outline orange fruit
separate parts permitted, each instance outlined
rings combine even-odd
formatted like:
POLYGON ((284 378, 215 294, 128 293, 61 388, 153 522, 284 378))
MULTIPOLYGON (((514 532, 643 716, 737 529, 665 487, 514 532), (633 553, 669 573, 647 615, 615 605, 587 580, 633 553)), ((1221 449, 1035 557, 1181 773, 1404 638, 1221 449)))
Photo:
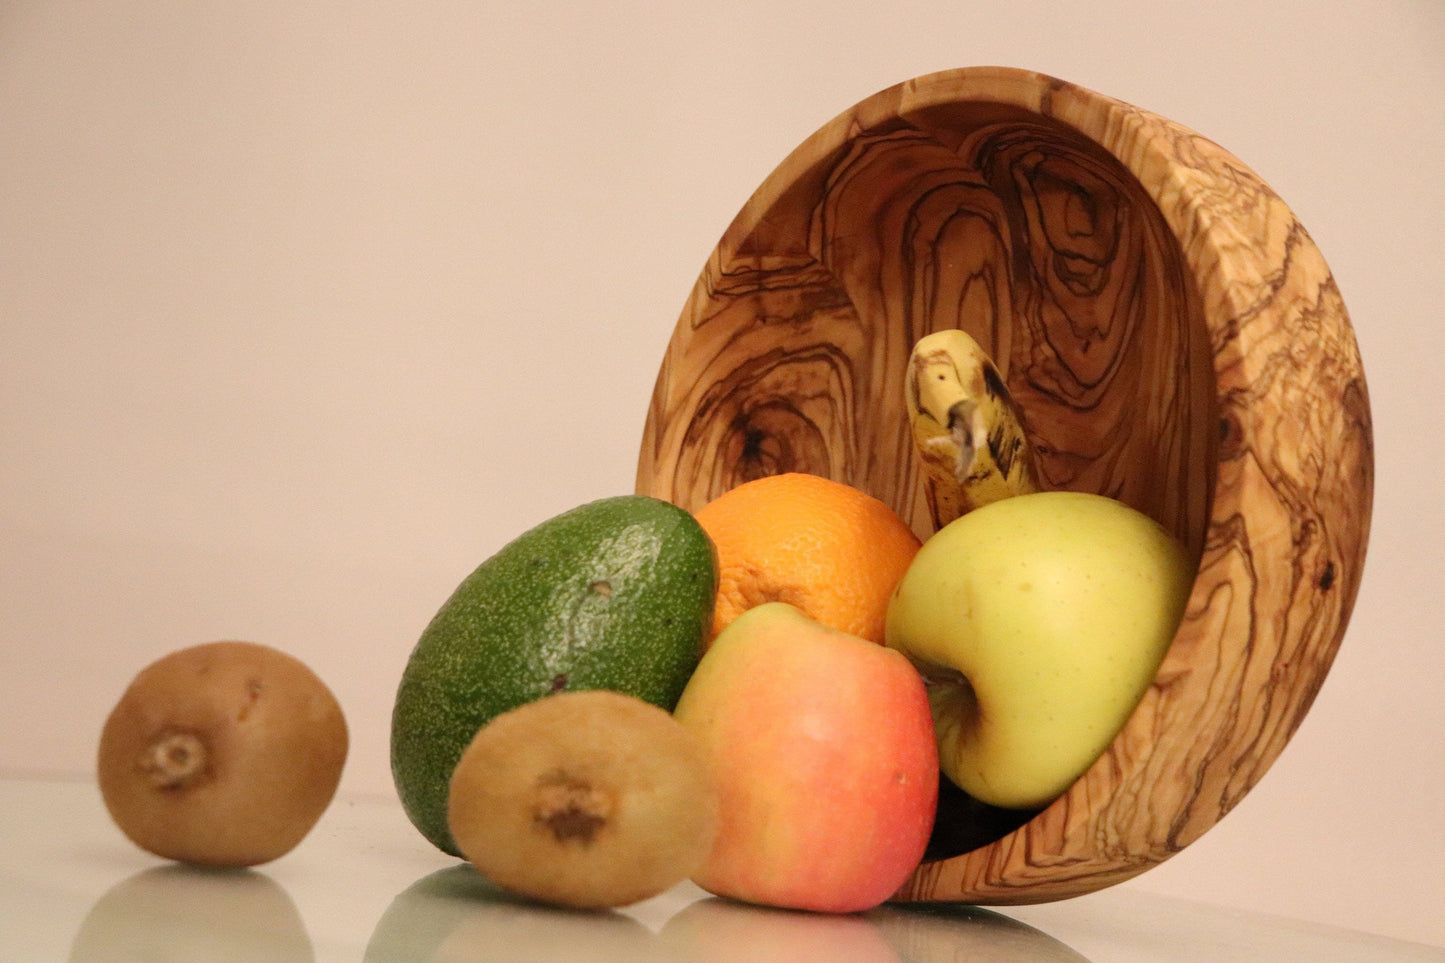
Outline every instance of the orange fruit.
POLYGON ((697 511, 695 517, 717 546, 719 583, 712 637, 745 610, 768 601, 786 601, 825 625, 883 644, 887 602, 920 547, 920 540, 887 504, 857 488, 813 474, 787 473, 754 479, 726 492, 697 511))

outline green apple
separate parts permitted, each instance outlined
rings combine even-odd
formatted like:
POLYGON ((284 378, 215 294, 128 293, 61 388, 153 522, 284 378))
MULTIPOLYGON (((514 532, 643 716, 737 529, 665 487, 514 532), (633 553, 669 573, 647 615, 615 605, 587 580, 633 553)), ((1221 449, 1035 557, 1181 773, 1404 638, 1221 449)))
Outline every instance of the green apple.
POLYGON ((954 783, 979 801, 1002 807, 1028 810, 1048 804, 1081 775, 1110 744, 1152 682, 1182 615, 1195 575, 1182 548, 1157 522, 1112 498, 1073 492, 1046 492, 1005 498, 959 517, 927 540, 896 588, 887 613, 886 644, 908 656, 927 678, 942 770, 954 783))

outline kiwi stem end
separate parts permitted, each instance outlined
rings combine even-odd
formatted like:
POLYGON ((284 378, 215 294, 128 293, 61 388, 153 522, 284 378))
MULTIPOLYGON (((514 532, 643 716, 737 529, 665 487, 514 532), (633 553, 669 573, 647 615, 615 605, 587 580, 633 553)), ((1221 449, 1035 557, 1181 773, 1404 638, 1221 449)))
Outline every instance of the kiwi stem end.
POLYGON ((178 790, 186 787, 206 773, 209 760, 205 743, 194 733, 171 730, 160 733, 147 744, 138 761, 138 767, 158 790, 178 790))

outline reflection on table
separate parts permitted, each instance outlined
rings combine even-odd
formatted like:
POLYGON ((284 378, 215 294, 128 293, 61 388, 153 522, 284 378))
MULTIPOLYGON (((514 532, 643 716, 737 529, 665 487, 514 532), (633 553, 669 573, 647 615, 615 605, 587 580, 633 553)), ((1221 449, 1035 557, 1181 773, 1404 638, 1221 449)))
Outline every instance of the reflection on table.
POLYGON ((574 958, 582 947, 589 958, 647 963, 654 960, 741 963, 788 960, 847 960, 851 963, 899 963, 979 959, 999 963, 1088 963, 1085 958, 1049 935, 1002 915, 971 907, 886 906, 858 915, 829 915, 758 907, 712 897, 690 903, 666 921, 656 933, 625 913, 562 910, 514 898, 502 892, 467 864, 431 872, 398 895, 381 917, 366 948, 365 963, 445 963, 468 961, 574 958))
POLYGON ((132 963, 143 960, 204 960, 210 963, 311 963, 315 955, 302 919, 286 890, 260 871, 249 870, 216 870, 177 865, 150 868, 125 879, 104 893, 87 914, 73 940, 70 963, 132 963))
POLYGON ((363 963, 440 963, 444 961, 541 960, 575 958, 582 948, 589 958, 646 961, 660 959, 654 933, 636 919, 614 911, 583 911, 559 909, 511 897, 493 885, 466 863, 431 873, 397 895, 378 922, 366 947, 363 963))

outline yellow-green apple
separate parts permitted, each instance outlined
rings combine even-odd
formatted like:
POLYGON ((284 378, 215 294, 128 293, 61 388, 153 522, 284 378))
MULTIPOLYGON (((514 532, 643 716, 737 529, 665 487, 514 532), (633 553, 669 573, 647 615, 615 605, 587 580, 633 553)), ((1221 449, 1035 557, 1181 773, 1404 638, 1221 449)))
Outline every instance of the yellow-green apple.
POLYGON ((1177 629, 1194 577, 1181 546, 1154 520, 1112 498, 1073 492, 1045 492, 1005 498, 965 514, 929 537, 896 588, 886 617, 885 644, 907 655, 927 678, 943 772, 970 796, 998 807, 1025 809, 1043 806, 1067 789, 1108 746, 1146 692, 1177 629))
POLYGON ((822 625, 787 603, 769 602, 747 610, 718 635, 684 689, 674 716, 699 737, 719 786, 719 828, 715 844, 693 881, 713 894, 770 906, 829 912, 856 912, 878 905, 898 891, 922 858, 931 830, 937 801, 938 758, 927 694, 921 676, 905 657, 878 644, 822 625))

